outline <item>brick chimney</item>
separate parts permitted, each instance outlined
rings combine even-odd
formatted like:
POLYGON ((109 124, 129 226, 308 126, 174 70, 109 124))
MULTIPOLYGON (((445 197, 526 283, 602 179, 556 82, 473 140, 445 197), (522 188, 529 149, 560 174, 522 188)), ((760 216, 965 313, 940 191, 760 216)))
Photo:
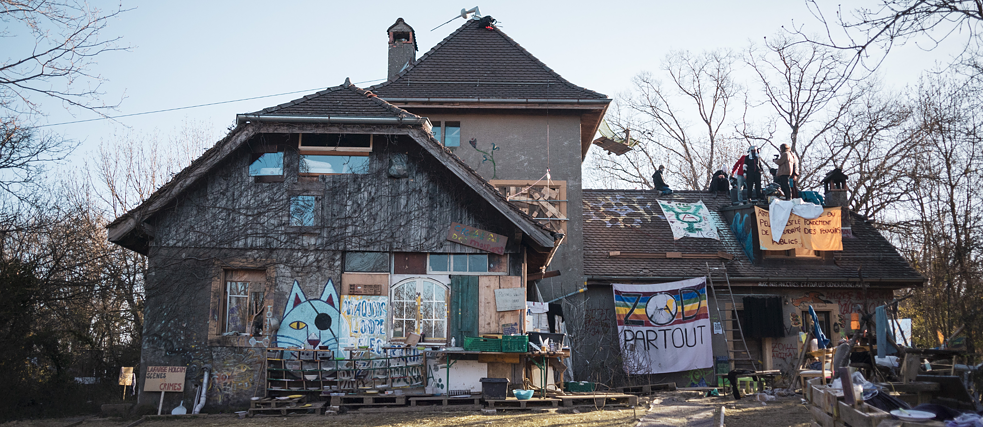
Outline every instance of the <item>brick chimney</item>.
POLYGON ((394 24, 387 29, 388 37, 388 80, 393 80, 401 71, 414 63, 417 49, 414 29, 404 22, 403 18, 398 18, 394 24))
POLYGON ((848 204, 849 200, 848 195, 848 188, 846 183, 848 176, 843 173, 841 169, 837 168, 829 172, 821 182, 824 186, 826 207, 830 207, 837 206, 841 207, 841 229, 844 236, 852 237, 852 223, 848 204))

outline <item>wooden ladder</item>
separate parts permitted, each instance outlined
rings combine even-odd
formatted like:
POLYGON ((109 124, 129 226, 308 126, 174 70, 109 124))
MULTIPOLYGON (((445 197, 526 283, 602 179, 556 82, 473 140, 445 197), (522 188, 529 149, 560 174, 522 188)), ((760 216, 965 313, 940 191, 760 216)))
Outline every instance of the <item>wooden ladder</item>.
POLYGON ((736 362, 746 362, 750 364, 752 370, 757 370, 755 363, 748 349, 739 317, 736 313, 738 305, 734 298, 726 267, 723 263, 718 267, 710 267, 707 262, 707 284, 715 303, 715 307, 724 332, 723 336, 727 347, 729 361, 731 369, 735 369, 736 362), (726 290, 722 289, 719 295, 714 284, 713 275, 714 270, 722 271, 726 290))

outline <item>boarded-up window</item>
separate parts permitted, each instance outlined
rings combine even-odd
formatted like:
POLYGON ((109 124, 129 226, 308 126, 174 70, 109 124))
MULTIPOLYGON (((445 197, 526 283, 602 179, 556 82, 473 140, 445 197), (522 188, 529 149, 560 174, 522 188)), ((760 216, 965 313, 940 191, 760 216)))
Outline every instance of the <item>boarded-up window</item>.
POLYGON ((537 181, 515 180, 493 180, 489 182, 494 186, 513 204, 553 231, 566 232, 567 215, 566 181, 551 181, 541 180, 537 181))

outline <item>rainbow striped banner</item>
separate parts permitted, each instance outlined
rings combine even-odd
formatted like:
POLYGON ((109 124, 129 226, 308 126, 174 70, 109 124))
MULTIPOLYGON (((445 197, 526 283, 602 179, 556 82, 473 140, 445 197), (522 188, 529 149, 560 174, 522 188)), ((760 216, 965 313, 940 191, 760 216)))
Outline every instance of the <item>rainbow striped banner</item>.
POLYGON ((706 279, 701 277, 670 283, 638 285, 614 284, 613 288, 618 330, 627 372, 631 374, 656 374, 708 368, 712 366, 711 333, 706 293, 706 279))

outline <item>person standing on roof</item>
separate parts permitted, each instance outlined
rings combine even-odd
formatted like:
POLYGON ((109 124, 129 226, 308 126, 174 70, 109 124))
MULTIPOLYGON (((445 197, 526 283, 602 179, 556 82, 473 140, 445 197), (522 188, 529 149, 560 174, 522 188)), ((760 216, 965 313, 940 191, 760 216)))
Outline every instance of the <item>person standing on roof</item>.
POLYGON ((746 182, 747 194, 748 199, 752 200, 757 200, 761 198, 761 182, 762 166, 760 162, 759 152, 757 147, 753 145, 749 147, 747 155, 742 157, 744 161, 744 177, 746 182))
MULTIPOLYGON (((731 174, 735 181, 734 189, 735 187, 737 194, 737 201, 741 204, 745 203, 747 199, 745 195, 746 188, 745 169, 746 169, 745 162, 747 155, 742 155, 734 165, 731 174)), ((753 145, 749 150, 749 153, 753 149, 753 145)))
POLYGON ((664 165, 660 165, 653 175, 653 188, 661 191, 661 195, 668 195, 672 194, 672 190, 670 188, 665 182, 663 178, 664 165))
POLYGON ((792 177, 798 176, 798 159, 787 144, 780 144, 780 155, 776 162, 778 166, 776 181, 780 186, 784 195, 785 200, 790 200, 792 196, 791 181, 792 177))

